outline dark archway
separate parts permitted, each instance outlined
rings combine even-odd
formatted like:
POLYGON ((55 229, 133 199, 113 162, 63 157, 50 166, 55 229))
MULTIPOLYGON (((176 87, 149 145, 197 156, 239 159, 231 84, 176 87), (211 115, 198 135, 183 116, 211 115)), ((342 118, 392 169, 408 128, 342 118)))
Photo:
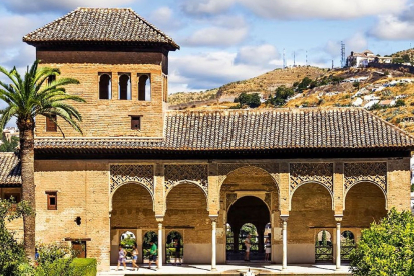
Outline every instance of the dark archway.
POLYGON ((241 230, 242 226, 249 223, 254 225, 257 229, 258 237, 254 237, 258 239, 258 246, 253 248, 251 252, 250 259, 257 259, 264 260, 264 238, 263 236, 266 225, 270 222, 270 213, 267 205, 259 198, 252 196, 246 196, 239 199, 229 208, 227 216, 227 221, 231 226, 234 238, 233 252, 229 250, 226 253, 227 260, 243 260, 244 256, 244 249, 240 250, 240 245, 243 241, 243 238, 239 239, 241 230))

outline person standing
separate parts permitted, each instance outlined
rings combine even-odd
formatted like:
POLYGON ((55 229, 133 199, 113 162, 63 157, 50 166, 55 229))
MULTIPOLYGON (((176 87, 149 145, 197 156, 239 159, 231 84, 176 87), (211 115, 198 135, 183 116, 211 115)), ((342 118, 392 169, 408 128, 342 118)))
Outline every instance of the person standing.
POLYGON ((153 261, 157 264, 155 265, 158 266, 157 253, 157 246, 151 239, 150 245, 151 245, 150 249, 150 253, 149 264, 148 268, 151 269, 151 265, 153 261))
POLYGON ((139 252, 137 248, 137 245, 135 244, 133 245, 132 258, 132 266, 134 271, 134 267, 137 271, 139 268, 138 264, 137 266, 139 252))
POLYGON ((245 252, 245 259, 243 260, 247 261, 250 261, 250 257, 251 241, 251 236, 249 233, 248 235, 244 242, 245 244, 246 251, 245 252))
POLYGON ((265 252, 266 253, 265 256, 265 261, 270 261, 271 247, 271 243, 269 237, 266 238, 265 247, 266 247, 265 252))
POLYGON ((177 264, 177 258, 179 262, 178 264, 181 265, 180 255, 181 247, 181 243, 179 238, 174 240, 175 256, 175 258, 174 262, 176 266, 177 264))
POLYGON ((126 269, 126 253, 122 246, 122 245, 119 246, 118 259, 118 263, 117 270, 119 270, 119 267, 121 263, 123 263, 124 269, 125 271, 126 269))

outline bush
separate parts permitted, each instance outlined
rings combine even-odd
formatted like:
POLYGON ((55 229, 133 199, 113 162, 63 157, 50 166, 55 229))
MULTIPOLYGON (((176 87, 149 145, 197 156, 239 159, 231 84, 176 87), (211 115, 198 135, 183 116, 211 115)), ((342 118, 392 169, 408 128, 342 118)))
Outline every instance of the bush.
POLYGON ((395 107, 399 107, 404 106, 406 105, 404 100, 402 99, 398 99, 395 104, 395 107))
POLYGON ((252 108, 256 108, 256 107, 260 106, 261 102, 260 100, 260 96, 258 93, 248 94, 244 92, 243 91, 237 99, 237 101, 235 98, 235 102, 239 102, 240 103, 240 107, 246 106, 246 105, 252 108))
POLYGON ((7 276, 21 275, 25 271, 30 270, 30 265, 25 265, 28 261, 25 255, 23 244, 16 240, 13 233, 8 230, 5 225, 6 221, 10 221, 21 218, 25 214, 32 214, 32 210, 29 206, 27 202, 23 201, 17 204, 15 203, 14 199, 8 200, 0 199, 0 271, 0 275, 9 275, 7 276))
POLYGON ((360 276, 364 276, 368 275, 375 276, 386 276, 391 275, 406 276, 410 276, 414 275, 414 218, 410 211, 398 212, 393 208, 388 214, 388 216, 378 223, 373 223, 370 228, 362 231, 362 237, 356 248, 351 254, 351 260, 350 269, 353 275, 360 276))

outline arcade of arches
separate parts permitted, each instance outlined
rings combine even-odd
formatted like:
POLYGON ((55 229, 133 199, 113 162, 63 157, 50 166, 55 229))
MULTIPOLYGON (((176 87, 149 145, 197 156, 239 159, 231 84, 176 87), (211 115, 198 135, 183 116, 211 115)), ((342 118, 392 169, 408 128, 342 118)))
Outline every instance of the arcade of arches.
POLYGON ((140 252, 142 257, 144 236, 149 230, 156 233, 161 258, 165 264, 168 253, 165 247, 170 232, 179 233, 182 243, 182 262, 187 263, 210 263, 214 269, 216 263, 224 263, 234 257, 234 253, 242 256, 240 228, 247 223, 252 223, 257 229, 257 257, 264 252, 264 239, 269 236, 271 243, 271 262, 282 263, 285 268, 288 263, 314 263, 320 256, 318 248, 326 245, 331 247, 324 257, 340 266, 341 256, 345 256, 340 246, 352 235, 352 243, 360 238, 362 229, 369 227, 370 223, 385 216, 388 209, 393 206, 400 210, 409 208, 409 198, 405 199, 400 193, 409 182, 409 172, 405 170, 406 160, 395 161, 391 167, 384 159, 375 162, 355 163, 332 162, 320 163, 219 163, 208 163, 185 165, 173 164, 113 165, 115 169, 111 169, 111 200, 110 213, 111 241, 111 264, 117 261, 117 249, 122 233, 129 231, 135 235, 140 252), (229 226, 234 237, 229 246, 226 231, 229 226), (322 241, 321 236, 324 231, 329 240, 322 241), (122 170, 123 166, 128 166, 128 170, 122 170), (266 225, 271 228, 265 232, 266 225))

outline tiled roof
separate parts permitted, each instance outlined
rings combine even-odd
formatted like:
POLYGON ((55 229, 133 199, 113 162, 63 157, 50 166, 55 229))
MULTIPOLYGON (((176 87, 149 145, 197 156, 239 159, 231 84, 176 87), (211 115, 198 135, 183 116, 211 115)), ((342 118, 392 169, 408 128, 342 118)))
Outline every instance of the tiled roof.
POLYGON ((386 148, 414 148, 414 138, 407 133, 363 109, 355 108, 337 108, 333 109, 291 109, 216 111, 198 111, 192 112, 180 111, 168 112, 165 121, 165 139, 121 138, 38 138, 35 143, 35 149, 119 149, 126 150, 131 149, 181 151, 237 150, 300 149, 363 149, 386 148))
POLYGON ((0 152, 0 188, 3 186, 19 186, 21 182, 21 164, 18 157, 15 153, 9 152, 0 152))
POLYGON ((168 36, 138 15, 131 9, 124 8, 120 9, 112 8, 79 8, 66 15, 30 33, 23 37, 23 41, 33 45, 44 43, 68 42, 71 43, 77 42, 112 43, 117 42, 128 43, 135 45, 153 43, 169 45, 172 50, 179 49, 179 46, 168 36))

